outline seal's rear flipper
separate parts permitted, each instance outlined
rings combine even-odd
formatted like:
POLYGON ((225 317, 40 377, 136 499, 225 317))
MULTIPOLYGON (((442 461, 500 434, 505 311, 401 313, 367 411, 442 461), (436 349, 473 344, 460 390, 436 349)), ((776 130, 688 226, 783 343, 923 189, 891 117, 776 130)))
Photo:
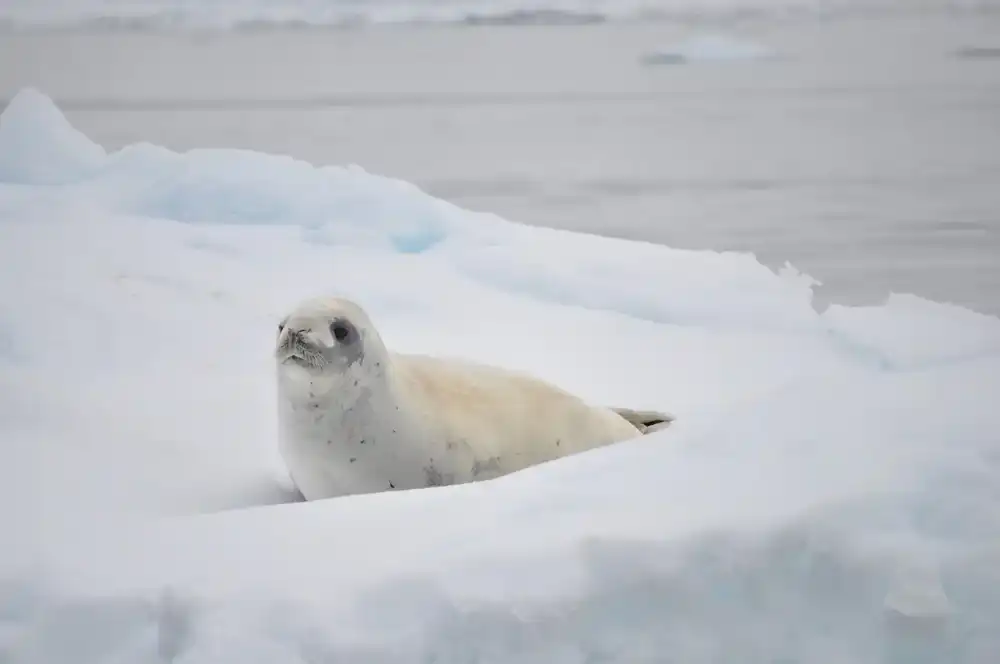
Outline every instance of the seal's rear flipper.
POLYGON ((672 415, 667 413, 655 411, 640 411, 624 408, 613 408, 611 409, 614 411, 639 430, 644 435, 667 428, 676 418, 672 415))

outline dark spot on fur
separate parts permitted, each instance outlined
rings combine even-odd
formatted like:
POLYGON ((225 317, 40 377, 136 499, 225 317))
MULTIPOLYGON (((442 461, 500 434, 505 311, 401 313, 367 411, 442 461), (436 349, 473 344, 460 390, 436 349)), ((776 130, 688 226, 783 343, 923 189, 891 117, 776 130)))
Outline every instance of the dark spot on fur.
POLYGON ((561 445, 561 440, 557 439, 556 441, 556 445, 557 447, 561 445))
POLYGON ((319 403, 311 403, 310 406, 310 408, 314 409, 314 410, 319 408, 319 403))
POLYGON ((327 443, 328 445, 332 444, 332 439, 328 439, 327 443))
POLYGON ((425 486, 430 487, 441 486, 443 483, 443 477, 441 473, 433 464, 433 459, 431 459, 431 465, 424 468, 425 476, 425 486))
POLYGON ((397 433, 396 429, 392 429, 392 433, 395 433, 393 434, 397 433))
POLYGON ((394 484, 390 481, 389 483, 389 487, 394 489, 395 488, 394 484))
POLYGON ((367 442, 366 441, 365 439, 361 439, 360 442, 361 445, 363 445, 367 442))
POLYGON ((376 367, 380 367, 380 362, 376 362, 376 366, 375 364, 376 367))
POLYGON ((358 382, 360 381, 356 380, 354 382, 354 386, 358 386, 358 382))
POLYGON ((356 458, 352 457, 349 461, 350 463, 354 463, 356 462, 356 458))
POLYGON ((500 471, 500 457, 492 457, 482 462, 478 461, 474 462, 471 470, 474 477, 475 477, 482 473, 490 471, 500 471))
POLYGON ((448 441, 446 445, 446 449, 449 450, 453 450, 455 447, 455 443, 451 441, 448 441))

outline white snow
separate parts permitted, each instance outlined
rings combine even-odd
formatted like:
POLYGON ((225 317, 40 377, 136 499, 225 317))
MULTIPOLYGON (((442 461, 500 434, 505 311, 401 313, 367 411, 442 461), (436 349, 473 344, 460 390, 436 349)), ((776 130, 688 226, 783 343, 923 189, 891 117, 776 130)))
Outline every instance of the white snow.
POLYGON ((643 55, 641 59, 643 63, 652 65, 661 64, 681 64, 705 62, 736 62, 775 59, 779 55, 765 46, 746 39, 724 34, 703 34, 690 37, 672 46, 652 51, 643 55))
POLYGON ((894 295, 880 307, 812 309, 810 279, 790 267, 776 275, 748 255, 686 251, 523 226, 432 198, 410 185, 347 167, 317 167, 288 158, 233 150, 197 150, 181 155, 147 144, 107 155, 74 130, 45 94, 25 89, 0 116, 0 498, 0 659, 6 662, 430 662, 993 662, 1000 637, 1000 319, 909 295, 894 295), (271 348, 276 322, 290 304, 323 291, 349 295, 367 307, 389 344, 402 350, 453 354, 535 372, 597 402, 674 411, 677 425, 658 434, 473 485, 296 504, 275 450, 271 348))

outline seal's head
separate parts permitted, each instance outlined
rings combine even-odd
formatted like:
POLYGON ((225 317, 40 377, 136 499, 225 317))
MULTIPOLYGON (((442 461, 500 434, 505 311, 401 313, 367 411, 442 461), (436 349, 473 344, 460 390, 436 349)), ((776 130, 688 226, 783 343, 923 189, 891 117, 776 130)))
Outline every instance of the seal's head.
POLYGON ((368 317, 360 307, 351 301, 339 298, 326 297, 310 299, 300 304, 278 324, 275 358, 280 370, 289 370, 294 367, 315 376, 343 374, 353 367, 357 368, 365 361, 366 351, 378 350, 381 344, 368 317))

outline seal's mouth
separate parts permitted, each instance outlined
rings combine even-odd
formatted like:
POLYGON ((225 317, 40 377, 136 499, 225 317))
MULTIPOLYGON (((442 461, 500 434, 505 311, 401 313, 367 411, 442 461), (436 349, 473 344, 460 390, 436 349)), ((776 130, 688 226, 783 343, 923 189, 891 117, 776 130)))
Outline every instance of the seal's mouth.
POLYGON ((278 354, 279 361, 284 365, 292 365, 314 369, 321 369, 327 364, 326 359, 319 351, 299 348, 288 352, 278 354))
POLYGON ((294 353, 290 353, 280 357, 281 363, 287 365, 294 365, 306 367, 310 367, 314 365, 303 355, 294 353))

